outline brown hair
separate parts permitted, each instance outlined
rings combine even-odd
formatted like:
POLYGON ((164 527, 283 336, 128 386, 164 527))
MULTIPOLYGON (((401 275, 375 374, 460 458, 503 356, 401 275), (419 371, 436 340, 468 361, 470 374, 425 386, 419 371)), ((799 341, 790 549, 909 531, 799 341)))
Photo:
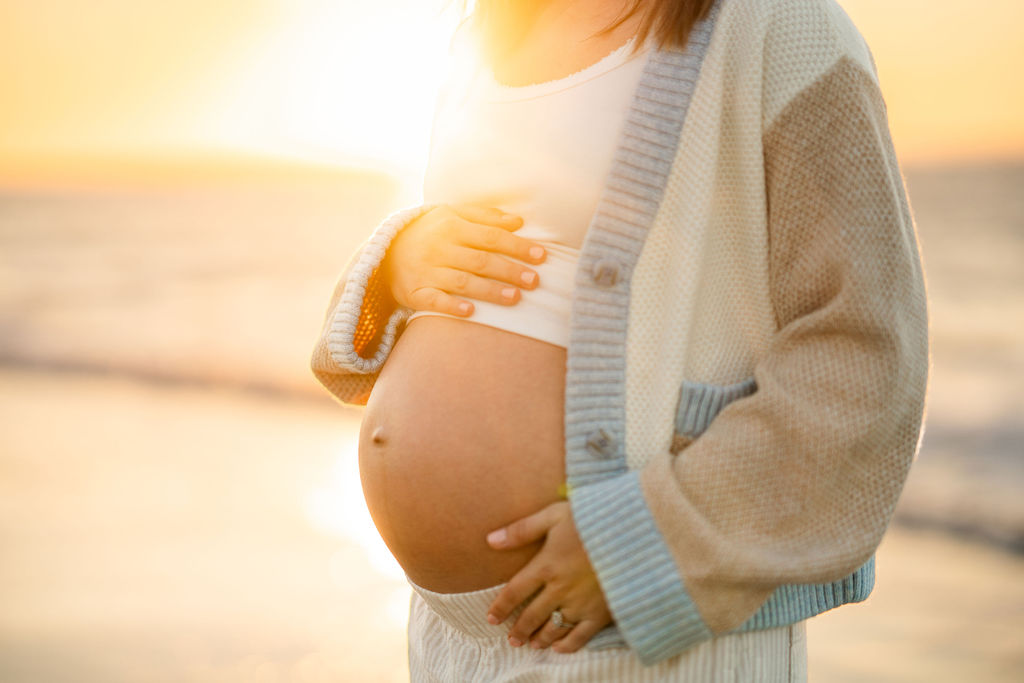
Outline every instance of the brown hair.
MULTIPOLYGON (((546 0, 461 0, 460 14, 480 42, 482 55, 493 65, 521 41, 546 0), (466 14, 470 3, 474 7, 466 14)), ((626 12, 610 25, 595 34, 600 35, 611 31, 638 12, 642 15, 633 49, 638 51, 650 34, 660 48, 685 48, 691 30, 696 23, 707 16, 714 0, 631 0, 631 5, 626 12)))

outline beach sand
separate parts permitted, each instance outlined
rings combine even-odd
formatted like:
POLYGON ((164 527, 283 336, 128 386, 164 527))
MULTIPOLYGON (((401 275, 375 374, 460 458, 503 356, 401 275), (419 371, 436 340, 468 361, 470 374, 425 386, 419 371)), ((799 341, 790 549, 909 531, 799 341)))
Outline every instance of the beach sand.
MULTIPOLYGON (((136 381, 124 377, 9 369, 0 373, 0 412, 5 426, 0 444, 0 605, 0 679, 7 682, 368 681, 407 681, 404 629, 409 592, 400 571, 377 539, 363 505, 354 455, 359 412, 325 400, 307 400, 220 388, 136 381)), ((1020 634, 1024 605, 1024 557, 936 532, 891 527, 877 553, 878 584, 866 603, 845 606, 809 620, 810 681, 1012 681, 1024 670, 1020 634)))
POLYGON ((353 455, 353 416, 340 407, 199 387, 168 386, 100 376, 7 371, 1 374, 0 412, 5 426, 0 447, 0 542, 4 557, 0 571, 0 681, 347 681, 402 680, 406 667, 402 632, 409 594, 401 575, 377 568, 358 531, 372 540, 376 535, 366 516, 353 455))

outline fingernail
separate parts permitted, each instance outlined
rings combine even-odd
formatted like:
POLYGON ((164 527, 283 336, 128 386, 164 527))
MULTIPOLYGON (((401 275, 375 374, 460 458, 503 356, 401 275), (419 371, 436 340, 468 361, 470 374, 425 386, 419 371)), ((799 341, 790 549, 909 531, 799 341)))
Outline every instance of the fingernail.
POLYGON ((522 644, 522 642, 515 638, 510 636, 508 640, 509 640, 510 645, 514 647, 520 647, 522 644))
POLYGON ((540 649, 541 645, 540 641, 534 640, 532 641, 531 642, 531 648, 534 649, 540 649))
POLYGON ((496 625, 500 624, 500 620, 493 614, 488 614, 486 618, 487 618, 488 623, 493 624, 491 625, 496 625))
POLYGON ((529 249, 529 255, 534 259, 541 259, 544 255, 544 249, 538 246, 534 246, 529 249))
POLYGON ((515 296, 516 292, 516 288, 511 287, 507 287, 502 289, 502 296, 507 299, 512 300, 515 296))
POLYGON ((488 542, 493 545, 500 545, 504 543, 507 535, 505 529, 499 529, 488 534, 487 539, 488 542))
POLYGON ((520 217, 515 215, 509 214, 504 214, 501 219, 508 222, 514 222, 521 219, 520 217))
POLYGON ((461 302, 458 305, 458 310, 464 314, 468 314, 471 308, 470 304, 466 302, 461 302))
POLYGON ((536 273, 530 271, 526 271, 521 274, 521 280, 527 285, 532 285, 536 278, 536 273))

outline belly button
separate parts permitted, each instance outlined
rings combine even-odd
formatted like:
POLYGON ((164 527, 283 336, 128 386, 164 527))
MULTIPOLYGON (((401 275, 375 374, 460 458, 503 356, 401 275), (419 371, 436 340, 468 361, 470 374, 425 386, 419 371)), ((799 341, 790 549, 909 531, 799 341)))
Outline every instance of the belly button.
POLYGON ((382 426, 378 426, 373 432, 371 437, 374 444, 382 444, 386 443, 386 438, 384 434, 384 430, 382 426))

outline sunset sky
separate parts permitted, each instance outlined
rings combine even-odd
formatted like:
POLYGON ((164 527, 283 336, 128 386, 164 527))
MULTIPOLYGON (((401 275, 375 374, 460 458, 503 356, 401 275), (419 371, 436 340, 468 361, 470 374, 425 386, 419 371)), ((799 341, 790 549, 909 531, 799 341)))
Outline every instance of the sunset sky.
MULTIPOLYGON (((454 25, 454 6, 443 14, 444 0, 183 0, 159 3, 119 0, 85 3, 62 0, 6 0, 0 7, 0 178, 58 166, 76 158, 245 154, 414 172, 424 163, 432 101, 446 66, 447 38, 454 25)), ((840 2, 865 36, 877 62, 895 141, 903 164, 1024 157, 1024 88, 1019 87, 1024 48, 1020 35, 1024 6, 1019 0, 988 0, 975 4, 951 0, 844 0, 840 2)))

